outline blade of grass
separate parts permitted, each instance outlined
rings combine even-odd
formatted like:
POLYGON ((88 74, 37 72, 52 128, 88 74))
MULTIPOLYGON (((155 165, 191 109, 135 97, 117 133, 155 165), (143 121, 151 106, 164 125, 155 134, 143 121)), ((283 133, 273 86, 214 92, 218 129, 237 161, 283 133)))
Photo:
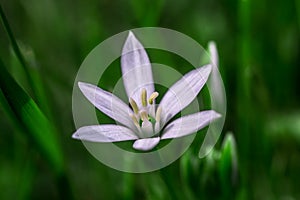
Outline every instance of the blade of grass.
MULTIPOLYGON (((16 172, 18 175, 15 176, 19 176, 23 177, 18 181, 18 194, 14 194, 19 198, 17 199, 28 199, 27 197, 29 196, 31 192, 31 188, 33 183, 32 178, 34 171, 30 168, 34 165, 32 165, 32 160, 26 156, 24 159, 24 154, 27 150, 28 149, 24 150, 24 146, 23 146, 18 143, 14 143, 11 150, 9 151, 14 151, 15 163, 12 165, 17 167, 16 172), (25 163, 24 165, 24 161, 25 159, 25 163)), ((25 131, 19 123, 13 111, 7 101, 0 87, 0 103, 2 111, 4 111, 5 116, 7 116, 11 125, 14 129, 13 135, 14 139, 14 140, 18 140, 18 134, 24 133, 25 131)), ((28 142, 26 145, 30 146, 31 142, 28 142)), ((31 152, 27 155, 29 155, 33 152, 31 152)))
MULTIPOLYGON (((1 3, 0 5, 0 14, 1 20, 12 45, 12 47, 16 55, 20 62, 23 67, 27 77, 30 77, 30 74, 25 60, 21 52, 19 47, 18 46, 14 36, 12 32, 7 19, 2 8, 1 3)), ((30 78, 28 80, 29 84, 31 88, 34 88, 34 85, 30 78)))
MULTIPOLYGON (((41 109, 45 112, 49 114, 51 114, 49 106, 48 107, 49 103, 47 100, 48 99, 45 93, 44 88, 44 84, 41 78, 38 68, 33 66, 29 67, 29 66, 26 59, 22 54, 22 50, 17 43, 13 33, 11 29, 6 16, 2 8, 1 3, 0 6, 0 17, 3 25, 11 44, 13 51, 21 65, 25 74, 30 90, 31 91, 33 95, 33 99, 35 99, 38 105, 40 105, 41 109)), ((31 61, 34 62, 36 61, 31 61)))
POLYGON ((21 65, 25 73, 26 79, 30 88, 29 88, 35 98, 36 102, 23 90, 8 72, 0 59, 0 85, 1 83, 0 91, 2 96, 1 103, 6 106, 5 112, 7 113, 9 117, 13 119, 15 125, 21 127, 21 132, 25 133, 26 135, 36 147, 36 149, 42 153, 50 164, 52 169, 56 172, 59 190, 62 197, 73 198, 71 186, 68 178, 64 171, 63 154, 57 138, 57 130, 54 124, 54 113, 51 111, 49 102, 45 90, 43 81, 38 67, 31 64, 37 62, 34 60, 28 60, 22 53, 24 49, 20 48, 17 43, 1 5, 0 3, 0 17, 4 27, 12 46, 13 51, 21 65), (47 113, 53 123, 50 123, 43 113, 47 113))
POLYGON ((38 148, 43 154, 57 173, 59 174, 63 172, 63 156, 61 148, 53 127, 30 96, 21 88, 11 76, 6 69, 1 59, 0 60, 0 87, 2 92, 16 119, 13 121, 17 121, 24 129, 24 133, 28 133, 28 138, 34 141, 38 148))
POLYGON ((22 167, 20 174, 21 177, 19 181, 19 187, 18 191, 19 191, 17 195, 17 199, 30 199, 30 196, 33 191, 32 190, 34 182, 34 179, 36 175, 36 168, 33 163, 31 158, 33 153, 32 151, 29 151, 29 159, 26 159, 25 163, 23 163, 20 167, 20 168, 22 167))
POLYGON ((10 119, 10 121, 16 130, 20 131, 21 133, 22 129, 22 125, 21 127, 15 115, 7 101, 2 91, 1 86, 0 88, 0 103, 1 107, 0 109, 2 109, 3 110, 5 115, 10 119))

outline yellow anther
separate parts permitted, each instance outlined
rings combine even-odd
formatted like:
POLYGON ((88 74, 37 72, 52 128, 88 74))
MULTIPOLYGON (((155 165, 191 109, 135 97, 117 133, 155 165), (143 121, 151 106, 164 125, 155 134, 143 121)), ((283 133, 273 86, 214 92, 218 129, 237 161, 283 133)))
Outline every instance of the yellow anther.
POLYGON ((135 99, 130 98, 130 102, 129 100, 131 107, 132 107, 135 114, 138 114, 139 110, 137 105, 135 101, 133 100, 135 99))
POLYGON ((141 113, 140 111, 140 114, 142 121, 148 121, 148 115, 146 111, 142 111, 141 113))
POLYGON ((139 124, 137 119, 134 115, 130 115, 131 119, 132 117, 133 122, 135 125, 135 126, 139 127, 139 124))
POLYGON ((162 110, 161 107, 158 107, 156 113, 155 121, 156 120, 158 123, 160 120, 162 110))
POLYGON ((157 92, 153 92, 150 96, 149 101, 148 99, 149 104, 151 104, 152 106, 154 99, 156 99, 159 95, 159 93, 157 92))
POLYGON ((138 131, 138 134, 141 133, 141 128, 138 121, 137 117, 135 115, 131 114, 130 116, 132 119, 132 120, 138 131))
POLYGON ((141 98, 142 106, 145 107, 147 106, 147 92, 145 88, 143 88, 141 94, 141 98))

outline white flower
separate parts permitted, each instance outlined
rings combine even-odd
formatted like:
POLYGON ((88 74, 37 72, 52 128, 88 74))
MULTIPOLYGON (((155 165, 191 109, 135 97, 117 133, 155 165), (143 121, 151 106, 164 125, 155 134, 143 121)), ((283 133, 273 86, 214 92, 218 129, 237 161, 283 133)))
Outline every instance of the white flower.
POLYGON ((192 102, 196 97, 206 82, 211 71, 211 65, 207 65, 193 70, 186 74, 170 88, 163 97, 159 105, 155 105, 155 98, 159 95, 154 88, 151 65, 147 54, 143 46, 130 31, 122 51, 121 61, 122 77, 131 108, 127 104, 111 93, 101 89, 94 85, 81 82, 78 83, 80 89, 87 99, 97 108, 108 116, 117 121, 121 125, 110 124, 94 125, 81 127, 73 134, 73 138, 87 141, 98 142, 115 142, 131 140, 135 140, 133 148, 138 150, 147 151, 152 149, 158 144, 160 140, 182 137, 196 132, 206 126, 213 120, 220 117, 221 115, 212 110, 208 110, 181 117, 171 122, 169 122, 173 117, 192 102))

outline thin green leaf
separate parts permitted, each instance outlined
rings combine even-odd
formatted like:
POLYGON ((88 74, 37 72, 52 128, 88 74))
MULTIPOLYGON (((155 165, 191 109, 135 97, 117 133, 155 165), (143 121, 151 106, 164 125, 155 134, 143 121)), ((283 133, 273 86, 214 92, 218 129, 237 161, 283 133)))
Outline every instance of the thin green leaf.
MULTIPOLYGON (((12 45, 12 47, 22 66, 23 66, 27 77, 30 77, 30 74, 28 68, 26 64, 26 62, 18 46, 14 36, 12 32, 7 19, 5 15, 1 5, 0 6, 0 14, 1 20, 12 45)), ((31 79, 28 79, 30 85, 33 89, 33 85, 34 85, 31 81, 31 79)))
POLYGON ((1 4, 0 6, 0 14, 1 20, 7 34, 12 46, 13 51, 16 56, 22 67, 23 68, 19 71, 24 71, 26 79, 30 88, 30 90, 28 90, 33 92, 33 96, 37 103, 45 113, 51 114, 46 95, 44 91, 44 84, 42 80, 38 69, 37 66, 32 66, 36 62, 34 58, 34 53, 30 48, 26 53, 30 53, 31 57, 27 60, 26 58, 22 52, 24 52, 25 47, 23 44, 23 49, 19 47, 19 46, 14 36, 7 19, 3 10, 2 9, 1 4), (30 68, 28 64, 28 63, 32 63, 30 68))
POLYGON ((4 65, 0 59, 0 87, 5 98, 7 102, 15 116, 18 122, 26 130, 24 131, 29 133, 28 137, 33 140, 39 149, 54 168, 56 172, 62 172, 63 168, 63 155, 57 138, 54 129, 34 101, 30 97, 16 82, 11 76, 6 69, 4 65))
MULTIPOLYGON (((21 177, 19 181, 19 187, 18 191, 19 191, 17 195, 17 199, 29 199, 30 195, 33 191, 32 190, 34 182, 34 179, 36 175, 36 169, 30 157, 29 159, 27 159, 23 165, 23 167, 21 164, 22 169, 20 169, 20 173, 21 177)), ((31 152, 30 152, 31 154, 33 153, 31 152)))

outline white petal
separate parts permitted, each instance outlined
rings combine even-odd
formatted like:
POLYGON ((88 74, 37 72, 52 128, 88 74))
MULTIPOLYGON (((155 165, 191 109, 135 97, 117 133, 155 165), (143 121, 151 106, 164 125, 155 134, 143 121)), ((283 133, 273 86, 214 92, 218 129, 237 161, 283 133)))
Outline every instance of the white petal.
POLYGON ((223 83, 221 78, 220 73, 218 69, 219 65, 219 60, 217 48, 215 42, 211 41, 210 43, 209 41, 208 48, 211 56, 212 66, 213 64, 212 69, 210 77, 207 82, 207 84, 213 89, 211 90, 210 91, 210 95, 212 99, 214 99, 215 102, 214 109, 217 109, 220 113, 220 110, 224 110, 224 97, 225 93, 223 83))
POLYGON ((135 140, 139 138, 134 134, 134 132, 127 128, 122 126, 114 125, 94 125, 92 126, 85 126, 78 129, 72 136, 72 138, 86 141, 97 142, 116 142, 120 141, 135 140))
POLYGON ((154 132, 153 131, 153 127, 152 123, 148 121, 144 121, 143 123, 142 121, 142 125, 141 129, 143 133, 144 136, 149 137, 153 136, 154 132))
POLYGON ((212 42, 209 42, 208 46, 210 55, 211 57, 212 62, 215 66, 219 66, 219 60, 217 48, 215 42, 211 41, 212 42))
POLYGON ((175 120, 168 125, 166 127, 162 135, 161 139, 165 139, 176 138, 188 135, 194 133, 208 125, 209 123, 218 118, 222 116, 221 115, 212 110, 207 110, 209 111, 204 111, 193 114, 186 116, 180 118, 175 120))
POLYGON ((129 108, 127 104, 111 93, 103 90, 100 88, 94 85, 86 83, 80 82, 78 84, 80 89, 87 99, 97 108, 105 114, 107 115, 118 122, 132 129, 133 130, 135 130, 134 124, 129 116, 132 112, 129 108))
POLYGON ((169 89, 161 101, 160 105, 162 109, 161 120, 162 126, 175 115, 180 111, 190 104, 195 98, 198 94, 206 82, 208 78, 211 71, 211 65, 206 65, 196 69, 186 74, 169 89))
POLYGON ((143 151, 147 151, 152 149, 159 143, 160 139, 160 137, 157 137, 153 138, 149 138, 139 139, 134 142, 133 147, 134 149, 143 151))
POLYGON ((138 106, 141 106, 141 102, 140 95, 141 89, 144 88, 147 90, 148 98, 154 91, 154 87, 152 73, 151 65, 147 54, 143 46, 137 39, 132 32, 129 32, 127 39, 123 47, 121 59, 121 66, 124 86, 128 97, 132 98, 137 102, 138 106))

